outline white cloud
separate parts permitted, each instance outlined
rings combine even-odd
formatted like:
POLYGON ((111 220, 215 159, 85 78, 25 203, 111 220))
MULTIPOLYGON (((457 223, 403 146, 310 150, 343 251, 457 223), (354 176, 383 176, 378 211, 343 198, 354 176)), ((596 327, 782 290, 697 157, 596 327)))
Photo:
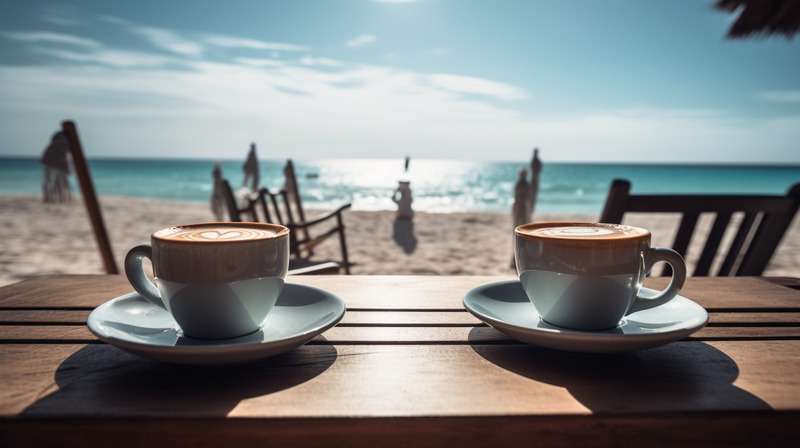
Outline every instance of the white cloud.
POLYGON ((511 85, 479 78, 456 75, 444 74, 437 74, 427 77, 432 84, 443 89, 459 93, 481 95, 504 100, 515 100, 528 98, 525 91, 517 87, 511 85))
MULTIPOLYGON (((636 160, 800 162, 795 144, 800 140, 800 114, 760 119, 741 119, 713 109, 647 109, 601 110, 568 116, 548 114, 553 105, 537 103, 534 113, 528 92, 516 86, 492 80, 449 73, 433 74, 374 65, 361 65, 310 54, 291 59, 240 57, 228 62, 212 62, 180 48, 176 56, 118 50, 90 40, 27 36, 36 51, 56 59, 55 64, 32 66, 0 66, 0 124, 0 135, 6 136, 6 147, 37 151, 50 126, 67 116, 76 119, 98 155, 178 156, 223 158, 240 155, 237 150, 253 140, 267 142, 271 158, 368 157, 401 157, 411 152, 415 157, 517 159, 528 156, 528 148, 534 144, 544 148, 549 160, 610 161, 636 160), (54 43, 73 46, 53 48, 54 43)), ((796 102, 796 91, 764 92, 765 100, 796 102)), ((223 45, 254 48, 251 40, 226 36, 223 45)), ((121 19, 109 18, 128 27, 142 28, 121 19)))
POLYGON ((369 34, 362 34, 351 39, 346 42, 346 46, 353 48, 356 48, 372 44, 377 40, 376 36, 369 34))
POLYGON ((260 58, 237 58, 233 61, 239 64, 255 67, 277 67, 285 64, 281 61, 276 59, 260 58))
POLYGON ((14 32, 8 31, 1 34, 10 39, 22 42, 38 43, 59 44, 83 47, 88 48, 96 48, 101 47, 99 43, 92 39, 67 34, 44 31, 24 31, 14 32))
POLYGON ((159 28, 139 26, 131 29, 132 31, 150 41, 154 46, 170 52, 186 56, 195 56, 200 55, 203 51, 203 47, 197 43, 184 39, 173 32, 169 30, 159 28))
POLYGON ((162 65, 168 62, 168 59, 160 56, 149 53, 134 52, 119 50, 103 50, 88 52, 78 52, 49 48, 37 47, 34 51, 67 61, 76 62, 93 63, 123 68, 134 67, 153 67, 162 65))
POLYGON ((220 35, 214 35, 206 37, 205 42, 210 45, 228 48, 239 48, 265 50, 292 52, 304 52, 310 49, 305 46, 293 44, 276 42, 270 42, 246 38, 220 35))
POLYGON ((765 91, 758 94, 758 96, 761 100, 776 103, 796 104, 800 103, 800 90, 775 90, 773 91, 765 91))
POLYGON ((203 51, 203 46, 195 42, 185 39, 172 30, 162 28, 147 26, 143 26, 115 16, 105 15, 101 15, 100 19, 110 23, 120 25, 126 27, 130 32, 139 36, 150 42, 151 44, 160 49, 183 56, 199 56, 203 51))
POLYGON ((319 57, 306 56, 300 59, 300 63, 304 65, 311 66, 318 66, 337 67, 342 65, 343 62, 329 58, 319 57))
MULTIPOLYGON (((0 134, 7 136, 8 145, 38 151, 41 138, 56 121, 68 116, 78 120, 96 155, 183 156, 223 158, 240 156, 239 149, 254 139, 269 147, 269 158, 370 157, 401 157, 410 152, 417 157, 446 157, 488 159, 519 159, 527 156, 530 145, 543 147, 549 160, 612 161, 631 160, 800 162, 794 142, 800 141, 800 114, 771 119, 740 119, 715 110, 634 109, 602 111, 570 116, 538 115, 510 107, 509 103, 490 103, 466 93, 503 98, 518 98, 517 88, 488 80, 448 74, 433 74, 376 66, 343 64, 335 71, 321 70, 317 66, 252 58, 225 63, 189 59, 186 63, 192 70, 176 70, 162 64, 130 71, 95 65, 0 67, 0 84, 10 87, 0 90, 0 134)), ((102 57, 61 53, 63 58, 93 62, 102 57)), ((103 56, 103 64, 120 66, 124 58, 103 56)), ((126 64, 155 62, 159 59, 128 60, 126 64)), ((548 104, 537 104, 537 110, 548 111, 548 104)))

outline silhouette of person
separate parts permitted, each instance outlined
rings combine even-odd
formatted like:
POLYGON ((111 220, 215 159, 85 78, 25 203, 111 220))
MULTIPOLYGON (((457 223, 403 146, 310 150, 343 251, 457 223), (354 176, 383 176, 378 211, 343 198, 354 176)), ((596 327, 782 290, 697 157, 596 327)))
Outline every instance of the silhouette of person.
POLYGON ((409 181, 399 181, 399 185, 392 195, 392 201, 398 205, 398 209, 396 215, 396 219, 406 219, 410 220, 413 219, 414 213, 412 207, 413 199, 409 181))
POLYGON ((210 199, 210 205, 212 213, 217 221, 225 221, 225 200, 222 191, 222 181, 223 179, 221 167, 219 163, 215 163, 212 172, 212 177, 213 181, 211 198, 210 199))
POLYGON ((296 181, 296 176, 294 172, 294 168, 292 160, 288 159, 285 164, 283 169, 284 179, 284 190, 286 191, 289 201, 293 203, 296 199, 297 188, 296 181))
POLYGON ((530 208, 527 220, 530 222, 534 212, 537 200, 540 180, 540 173, 542 169, 542 163, 539 157, 539 148, 534 148, 533 156, 530 164, 531 166, 530 198, 530 208))
POLYGON ((68 158, 70 149, 66 136, 60 131, 53 134, 50 142, 42 155, 41 162, 44 167, 42 190, 44 202, 68 202, 71 198, 70 188, 68 178, 70 171, 69 160, 68 158))
MULTIPOLYGON (((521 169, 518 175, 518 179, 515 185, 514 192, 514 201, 512 205, 512 218, 513 228, 526 223, 530 222, 531 215, 530 208, 531 198, 530 200, 531 188, 527 180, 527 170, 521 169)), ((515 260, 512 254, 511 267, 515 269, 515 260)))
POLYGON ((245 162, 243 166, 244 175, 243 186, 248 187, 251 192, 255 192, 258 191, 260 180, 260 170, 256 152, 256 144, 251 142, 249 151, 245 162), (251 184, 248 186, 248 181, 251 184))

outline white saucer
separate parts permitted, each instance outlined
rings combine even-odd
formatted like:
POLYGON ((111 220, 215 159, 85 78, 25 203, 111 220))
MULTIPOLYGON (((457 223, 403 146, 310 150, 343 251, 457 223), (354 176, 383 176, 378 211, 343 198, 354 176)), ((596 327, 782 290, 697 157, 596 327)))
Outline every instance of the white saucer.
MULTIPOLYGON (((544 322, 534 306, 530 301, 518 281, 492 282, 469 291, 464 299, 464 307, 479 319, 516 340, 543 347, 576 352, 622 352, 654 347, 682 339, 704 327, 708 318, 706 310, 686 297, 678 296, 664 305, 627 315, 617 328, 601 331, 579 331, 562 328, 544 322)), ((657 291, 644 288, 643 295, 655 295, 657 291)))
POLYGON ((163 362, 186 364, 221 364, 245 362, 268 357, 296 348, 338 323, 345 313, 345 304, 341 299, 320 289, 294 284, 286 284, 275 306, 270 312, 261 330, 238 338, 219 340, 206 340, 184 337, 181 331, 169 312, 151 303, 136 293, 130 293, 111 300, 99 306, 90 315, 87 322, 90 331, 103 341, 136 354, 163 362))

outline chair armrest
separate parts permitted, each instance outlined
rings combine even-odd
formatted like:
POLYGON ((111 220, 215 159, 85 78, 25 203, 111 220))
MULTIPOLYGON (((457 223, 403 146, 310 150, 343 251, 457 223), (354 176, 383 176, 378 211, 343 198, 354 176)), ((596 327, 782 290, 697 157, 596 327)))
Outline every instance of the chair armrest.
POLYGON ((302 228, 307 227, 324 222, 340 214, 345 210, 350 208, 352 204, 348 203, 341 206, 335 210, 327 214, 309 221, 301 222, 297 222, 293 224, 288 225, 288 227, 293 228, 302 228))

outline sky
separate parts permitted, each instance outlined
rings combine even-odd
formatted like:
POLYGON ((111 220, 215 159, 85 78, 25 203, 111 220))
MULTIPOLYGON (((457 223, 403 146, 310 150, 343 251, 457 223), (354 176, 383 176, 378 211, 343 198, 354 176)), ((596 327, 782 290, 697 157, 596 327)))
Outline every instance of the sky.
POLYGON ((88 157, 165 157, 242 158, 251 140, 257 143, 261 158, 377 158, 398 157, 523 160, 538 146, 545 160, 629 162, 800 163, 800 40, 778 37, 730 40, 724 36, 734 16, 712 9, 712 0, 617 0, 485 1, 470 0, 168 1, 0 1, 0 155, 38 156, 63 118, 76 119, 88 157))

